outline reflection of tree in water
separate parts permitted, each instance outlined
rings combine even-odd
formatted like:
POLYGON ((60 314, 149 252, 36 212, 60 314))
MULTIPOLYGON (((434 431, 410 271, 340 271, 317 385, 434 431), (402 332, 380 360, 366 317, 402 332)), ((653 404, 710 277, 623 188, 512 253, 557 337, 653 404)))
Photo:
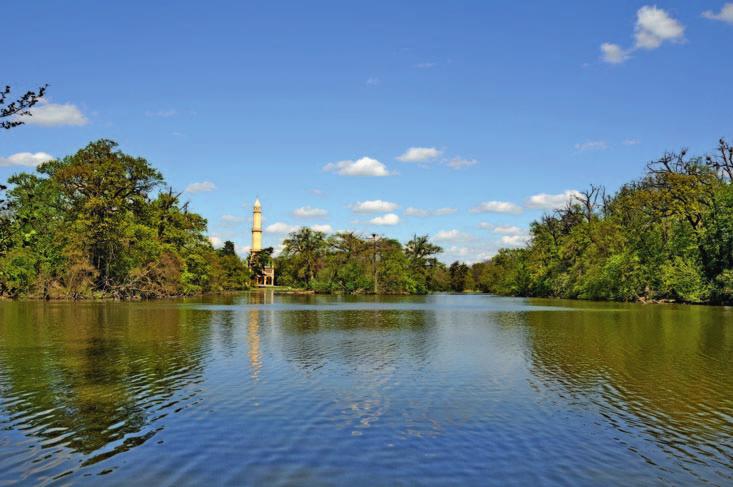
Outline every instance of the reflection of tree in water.
POLYGON ((433 313, 421 311, 389 310, 342 310, 287 311, 276 314, 278 328, 282 331, 282 344, 286 358, 305 370, 317 370, 331 360, 348 365, 353 369, 370 369, 377 370, 392 366, 400 358, 419 362, 426 361, 427 347, 426 342, 430 339, 428 330, 435 326, 433 313))
POLYGON ((280 333, 279 341, 284 357, 304 373, 309 389, 319 397, 338 398, 337 407, 331 414, 340 427, 351 431, 354 436, 361 435, 389 411, 393 394, 389 389, 400 380, 408 380, 409 371, 420 371, 430 355, 429 347, 436 327, 435 313, 431 311, 370 309, 350 310, 340 308, 332 310, 289 311, 276 314, 276 326, 280 333))
POLYGON ((576 401, 592 401, 613 427, 622 432, 637 429, 644 431, 666 453, 680 460, 695 462, 705 461, 730 468, 733 456, 733 336, 728 326, 733 316, 727 310, 703 307, 627 306, 612 311, 607 309, 526 313, 526 319, 530 330, 528 335, 532 356, 532 374, 552 389, 558 387, 576 401))
POLYGON ((201 379, 203 355, 209 327, 199 326, 210 319, 210 313, 171 306, 135 304, 70 304, 6 303, 0 310, 0 387, 11 426, 46 439, 44 446, 63 446, 85 454, 96 453, 86 463, 92 463, 139 444, 154 434, 154 423, 158 417, 186 404, 173 404, 190 398, 173 398, 178 390, 201 379))

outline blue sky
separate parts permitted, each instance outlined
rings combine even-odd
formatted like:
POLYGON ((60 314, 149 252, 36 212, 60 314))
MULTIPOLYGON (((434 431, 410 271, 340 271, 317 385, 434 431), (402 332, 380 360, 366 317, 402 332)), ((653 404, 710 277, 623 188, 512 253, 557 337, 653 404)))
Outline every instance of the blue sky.
POLYGON ((0 179, 48 158, 71 154, 92 140, 105 137, 117 141, 123 151, 148 158, 191 203, 192 208, 206 216, 213 241, 232 239, 243 252, 249 244, 249 211, 257 194, 264 206, 266 244, 278 246, 288 229, 302 225, 380 233, 406 241, 413 233, 430 233, 447 250, 442 259, 474 261, 488 257, 500 247, 522 244, 528 223, 592 182, 612 189, 642 174, 645 163, 666 151, 688 146, 695 154, 712 150, 719 136, 733 137, 730 95, 733 76, 733 3, 717 0, 648 2, 619 0, 547 2, 488 1, 414 2, 107 2, 8 1, 4 4, 6 45, 1 80, 19 91, 50 83, 48 94, 31 124, 0 134, 0 179))

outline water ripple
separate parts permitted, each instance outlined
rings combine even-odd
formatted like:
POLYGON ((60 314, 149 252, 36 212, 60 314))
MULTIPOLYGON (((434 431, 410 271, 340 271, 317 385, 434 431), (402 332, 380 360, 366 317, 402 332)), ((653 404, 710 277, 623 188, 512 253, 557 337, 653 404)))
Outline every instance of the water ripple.
POLYGON ((681 484, 730 485, 733 479, 733 312, 701 307, 653 307, 506 299, 484 296, 442 296, 385 298, 281 297, 255 292, 247 295, 161 303, 0 303, 0 484, 135 483, 155 485, 293 485, 374 485, 681 484))

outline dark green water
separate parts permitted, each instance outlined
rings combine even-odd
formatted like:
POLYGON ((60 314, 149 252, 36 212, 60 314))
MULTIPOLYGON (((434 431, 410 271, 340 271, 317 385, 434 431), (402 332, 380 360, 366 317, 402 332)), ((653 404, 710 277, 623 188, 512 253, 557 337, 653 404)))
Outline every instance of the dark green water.
POLYGON ((578 485, 733 484, 733 310, 707 307, 623 305, 448 295, 390 298, 282 297, 261 293, 225 298, 153 303, 0 303, 0 484, 273 485, 486 485, 573 484, 578 485))

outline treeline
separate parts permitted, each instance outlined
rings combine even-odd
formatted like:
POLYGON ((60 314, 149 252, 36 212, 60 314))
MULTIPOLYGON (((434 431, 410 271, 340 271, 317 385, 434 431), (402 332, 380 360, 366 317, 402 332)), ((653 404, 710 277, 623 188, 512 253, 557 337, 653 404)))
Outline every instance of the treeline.
POLYGON ((8 186, 0 185, 0 295, 8 297, 66 298, 71 299, 110 297, 122 299, 176 296, 247 288, 250 277, 246 264, 235 254, 233 244, 229 241, 222 250, 214 250, 206 236, 207 222, 203 217, 190 211, 179 195, 166 188, 163 176, 144 159, 123 154, 111 140, 100 140, 90 144, 73 155, 39 165, 34 173, 20 173, 9 178, 8 186))
POLYGON ((415 236, 404 245, 393 239, 374 236, 370 238, 351 232, 341 232, 330 236, 308 228, 302 228, 290 234, 283 244, 283 251, 275 260, 277 284, 309 289, 322 293, 362 294, 367 293, 394 294, 422 294, 434 291, 464 291, 465 279, 470 270, 465 264, 455 263, 448 268, 435 257, 443 250, 430 242, 428 236, 415 236))
POLYGON ((563 208, 533 223, 530 229, 531 239, 525 249, 503 249, 488 262, 475 265, 472 270, 480 290, 495 294, 628 301, 659 301, 733 303, 733 148, 722 138, 715 154, 691 158, 685 149, 679 153, 668 153, 648 165, 644 178, 624 185, 614 196, 607 195, 602 187, 593 186, 563 208))

